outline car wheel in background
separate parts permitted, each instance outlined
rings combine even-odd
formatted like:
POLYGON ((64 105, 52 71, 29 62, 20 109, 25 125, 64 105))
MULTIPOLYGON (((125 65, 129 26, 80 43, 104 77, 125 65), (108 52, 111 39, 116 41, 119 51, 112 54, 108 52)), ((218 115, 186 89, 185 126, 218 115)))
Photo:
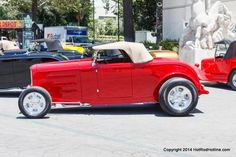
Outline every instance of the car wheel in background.
POLYGON ((160 89, 159 94, 159 99, 161 107, 164 111, 170 115, 175 116, 187 116, 196 106, 198 102, 198 93, 196 89, 196 88, 192 82, 186 79, 182 78, 173 78, 168 80, 164 83, 160 89))
POLYGON ((21 112, 24 115, 28 118, 36 119, 37 118, 42 118, 48 113, 51 108, 51 99, 49 94, 45 89, 38 87, 30 87, 22 92, 19 98, 18 105, 21 112))
POLYGON ((230 77, 229 84, 233 90, 236 90, 236 70, 235 70, 231 73, 230 77))

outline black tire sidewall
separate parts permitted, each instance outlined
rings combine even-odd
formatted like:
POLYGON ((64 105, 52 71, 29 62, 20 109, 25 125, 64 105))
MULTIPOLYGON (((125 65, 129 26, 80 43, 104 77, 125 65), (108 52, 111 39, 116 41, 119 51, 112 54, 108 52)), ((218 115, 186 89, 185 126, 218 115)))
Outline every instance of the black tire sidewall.
POLYGON ((182 78, 174 78, 169 80, 162 86, 159 97, 160 104, 163 110, 169 114, 169 115, 176 116, 185 116, 189 114, 196 106, 198 102, 198 93, 193 83, 190 81, 186 79, 182 78), (173 108, 171 106, 168 102, 168 95, 171 90, 177 86, 183 86, 189 89, 192 95, 192 101, 188 108, 184 109, 186 110, 180 111, 176 110, 173 108))
POLYGON ((33 119, 42 118, 50 111, 51 107, 51 98, 49 94, 45 89, 38 87, 31 87, 25 90, 20 94, 18 102, 18 106, 22 114, 28 118, 33 119), (40 94, 45 98, 46 104, 46 105, 43 111, 39 114, 35 116, 32 116, 28 114, 24 108, 23 103, 25 96, 32 92, 36 92, 40 94))

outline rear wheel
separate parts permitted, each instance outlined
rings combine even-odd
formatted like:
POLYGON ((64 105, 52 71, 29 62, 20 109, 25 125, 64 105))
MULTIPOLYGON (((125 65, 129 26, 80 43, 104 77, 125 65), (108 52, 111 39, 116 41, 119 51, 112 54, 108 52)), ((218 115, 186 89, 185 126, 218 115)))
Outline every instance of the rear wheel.
POLYGON ((231 73, 230 77, 229 84, 233 90, 236 90, 236 70, 235 70, 231 73))
POLYGON ((170 115, 175 116, 186 116, 196 107, 198 100, 198 93, 193 83, 190 81, 186 79, 182 78, 172 78, 165 82, 162 86, 159 92, 159 99, 161 107, 164 111, 170 115))
POLYGON ((45 89, 38 87, 32 87, 23 91, 20 96, 18 101, 18 105, 21 112, 24 115, 28 118, 42 118, 48 113, 51 108, 51 99, 49 94, 45 89))

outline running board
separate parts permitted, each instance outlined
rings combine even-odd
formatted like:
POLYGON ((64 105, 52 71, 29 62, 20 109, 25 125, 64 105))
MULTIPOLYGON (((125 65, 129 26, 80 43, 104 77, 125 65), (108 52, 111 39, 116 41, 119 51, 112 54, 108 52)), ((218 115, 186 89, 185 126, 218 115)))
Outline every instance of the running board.
POLYGON ((74 104, 68 104, 70 105, 66 104, 56 103, 54 104, 52 104, 52 109, 55 108, 76 108, 81 107, 82 108, 91 107, 91 105, 87 103, 82 103, 76 104, 78 103, 74 104))

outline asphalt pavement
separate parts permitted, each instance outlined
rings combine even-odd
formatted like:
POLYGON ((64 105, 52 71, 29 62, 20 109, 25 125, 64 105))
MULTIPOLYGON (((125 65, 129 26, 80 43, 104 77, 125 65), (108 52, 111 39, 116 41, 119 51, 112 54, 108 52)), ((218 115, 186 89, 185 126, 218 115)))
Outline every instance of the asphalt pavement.
POLYGON ((211 94, 201 96, 196 110, 187 117, 171 117, 166 115, 158 105, 133 106, 106 108, 84 108, 62 109, 53 109, 46 118, 34 120, 26 119, 23 115, 19 114, 17 103, 20 91, 0 91, 0 157, 236 157, 236 92, 225 85, 221 84, 206 84, 207 88, 211 94))

